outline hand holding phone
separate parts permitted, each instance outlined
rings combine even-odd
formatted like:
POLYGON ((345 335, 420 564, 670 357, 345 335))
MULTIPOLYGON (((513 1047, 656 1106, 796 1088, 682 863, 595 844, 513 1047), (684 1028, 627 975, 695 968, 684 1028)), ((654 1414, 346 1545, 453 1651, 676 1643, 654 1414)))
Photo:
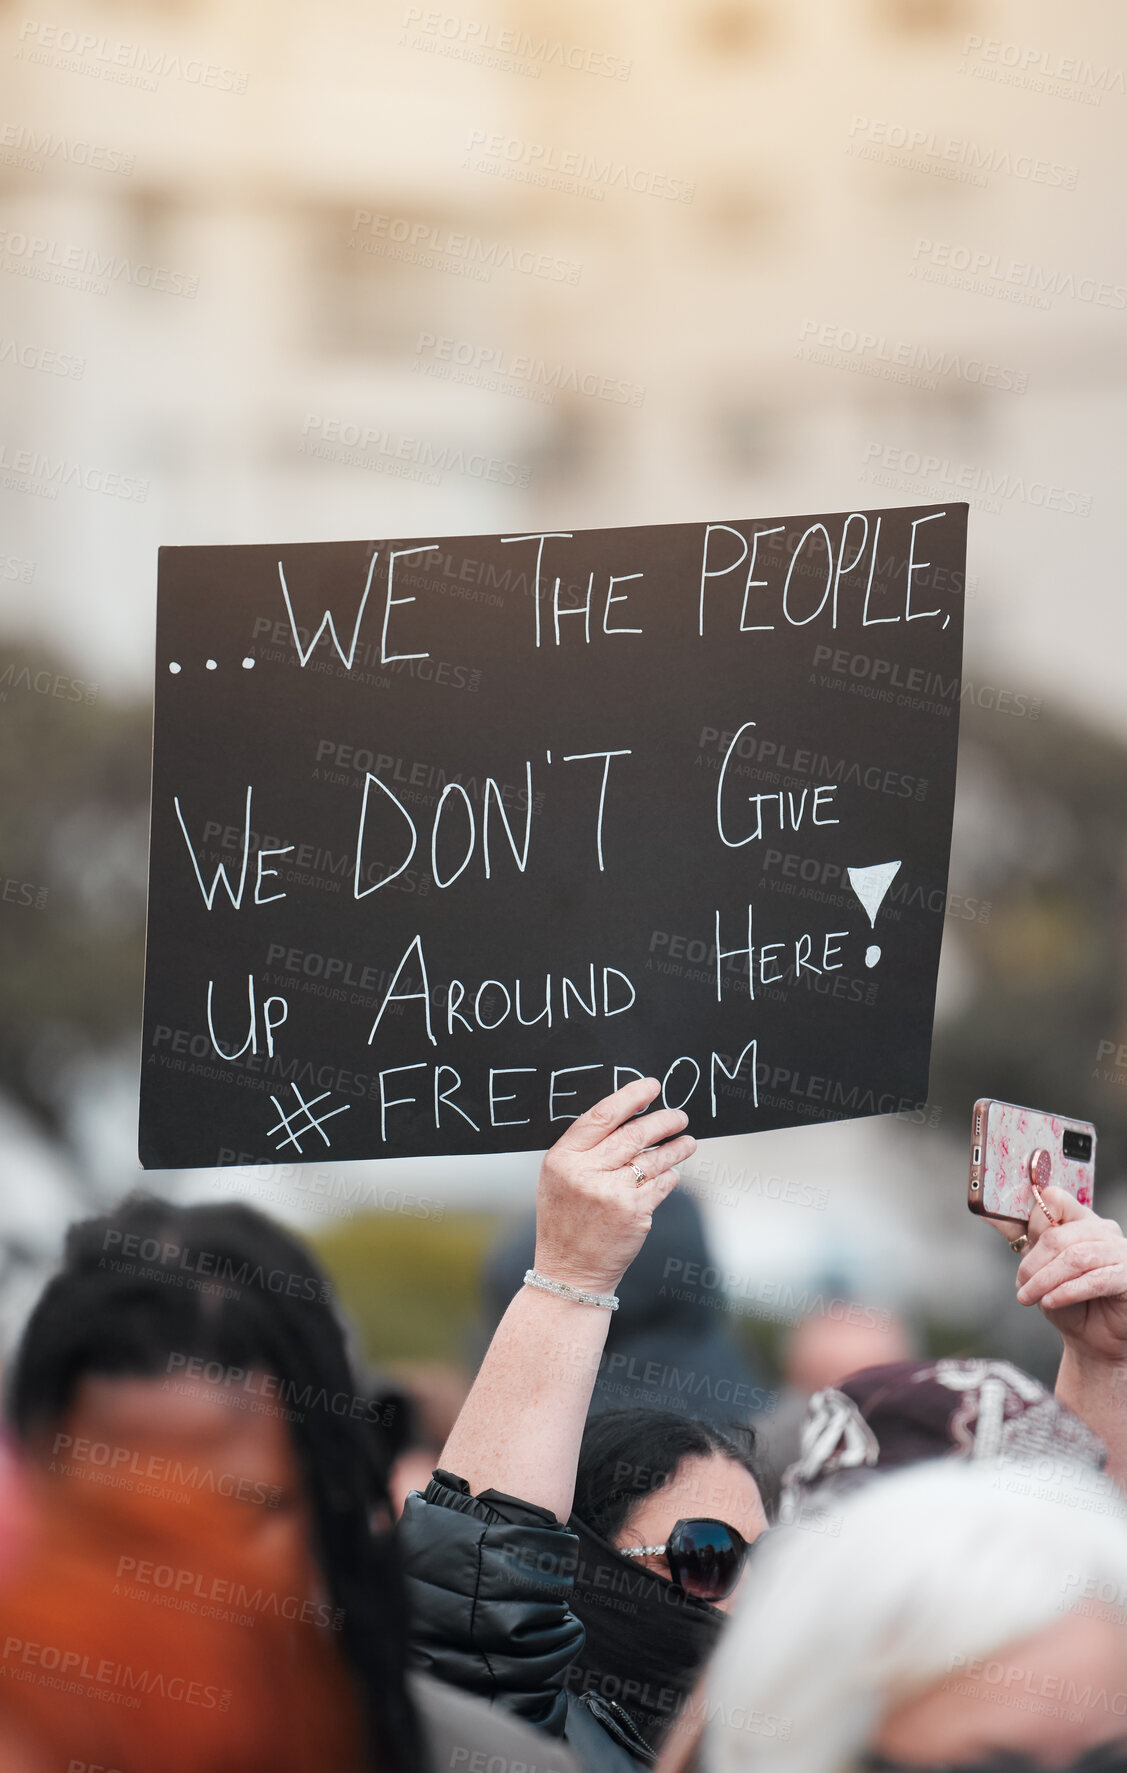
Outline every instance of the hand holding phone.
MULTIPOLYGON (((1027 1245, 1016 1273, 1017 1299, 1022 1306, 1038 1308, 1062 1337, 1064 1348, 1055 1390, 1057 1399, 1066 1404, 1103 1440, 1108 1450, 1108 1473, 1127 1489, 1127 1419, 1123 1407, 1123 1389, 1127 1371, 1127 1242, 1118 1223, 1101 1218, 1062 1189, 1049 1187, 1043 1196, 1044 1210, 1035 1207, 1028 1226, 1027 1245)), ((1005 1222, 991 1220, 1004 1232, 1005 1222)))
POLYGON ((1024 1306, 1038 1306, 1083 1363, 1122 1363, 1127 1357, 1127 1242, 1117 1222, 1100 1218, 1064 1191, 1050 1188, 1044 1202, 1057 1221, 1040 1229, 1040 1214, 1031 1228, 1034 1238, 1017 1271, 1017 1300, 1024 1306))
POLYGON ((980 1099, 975 1105, 972 1128, 968 1207, 977 1214, 1027 1225, 1036 1202, 1035 1189, 1061 1188, 1083 1207, 1092 1207, 1096 1140, 1094 1125, 992 1099, 980 1099))

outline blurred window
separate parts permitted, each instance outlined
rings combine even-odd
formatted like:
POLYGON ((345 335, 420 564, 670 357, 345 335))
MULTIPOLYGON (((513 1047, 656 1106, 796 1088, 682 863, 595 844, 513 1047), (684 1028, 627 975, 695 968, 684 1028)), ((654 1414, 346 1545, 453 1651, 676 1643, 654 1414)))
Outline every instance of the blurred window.
POLYGON ((444 286, 456 279, 442 276, 426 265, 427 253, 435 238, 447 236, 459 224, 418 217, 389 200, 385 205, 373 205, 371 211, 333 207, 316 210, 307 228, 311 333, 318 347, 331 353, 410 357, 424 313, 430 316, 430 325, 450 300, 444 286), (417 230, 416 243, 400 238, 413 227, 417 230), (364 218, 381 207, 387 211, 370 223, 364 218))
POLYGON ((973 10, 966 0, 873 0, 878 21, 894 32, 907 35, 920 35, 961 30, 967 26, 973 10))
POLYGON ((703 225, 713 236, 716 244, 725 248, 760 247, 773 232, 779 217, 779 205, 761 189, 746 183, 737 184, 718 178, 706 181, 710 190, 702 183, 703 201, 699 207, 703 225))
POLYGON ((718 445, 722 467, 727 471, 741 473, 765 473, 778 466, 787 449, 786 421, 778 411, 756 403, 731 401, 720 404, 706 422, 706 428, 718 445))
POLYGON ((710 5, 701 9, 696 21, 697 36, 706 49, 715 55, 726 58, 761 53, 770 35, 770 27, 764 8, 747 0, 735 3, 710 5))

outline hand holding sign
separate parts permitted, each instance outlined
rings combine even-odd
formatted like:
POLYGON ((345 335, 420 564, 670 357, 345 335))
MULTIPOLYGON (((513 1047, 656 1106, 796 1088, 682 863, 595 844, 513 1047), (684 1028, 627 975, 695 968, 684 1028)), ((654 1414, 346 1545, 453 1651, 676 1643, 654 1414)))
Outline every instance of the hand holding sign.
POLYGON ((682 1110, 662 1110, 636 1118, 658 1095, 660 1083, 651 1077, 628 1084, 578 1117, 545 1156, 541 1168, 537 1200, 535 1268, 546 1277, 597 1293, 612 1293, 643 1244, 655 1208, 677 1184, 676 1165, 687 1160, 697 1148, 695 1139, 683 1131, 689 1120, 682 1110), (640 1183, 635 1169, 646 1178, 640 1183))

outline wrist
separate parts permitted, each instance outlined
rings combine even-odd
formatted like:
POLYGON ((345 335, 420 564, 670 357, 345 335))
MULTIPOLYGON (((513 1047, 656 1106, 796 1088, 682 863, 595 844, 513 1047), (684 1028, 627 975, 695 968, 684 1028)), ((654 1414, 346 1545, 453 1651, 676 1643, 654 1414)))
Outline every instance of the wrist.
POLYGON ((1112 1384, 1127 1385, 1127 1349, 1103 1352, 1093 1349, 1090 1344, 1073 1340, 1065 1337, 1060 1369, 1060 1378, 1070 1378, 1081 1383, 1108 1385, 1112 1384))
POLYGON ((533 1260, 533 1268, 545 1278, 584 1292, 606 1295, 615 1294, 625 1269, 611 1271, 604 1267, 564 1259, 537 1245, 533 1260))

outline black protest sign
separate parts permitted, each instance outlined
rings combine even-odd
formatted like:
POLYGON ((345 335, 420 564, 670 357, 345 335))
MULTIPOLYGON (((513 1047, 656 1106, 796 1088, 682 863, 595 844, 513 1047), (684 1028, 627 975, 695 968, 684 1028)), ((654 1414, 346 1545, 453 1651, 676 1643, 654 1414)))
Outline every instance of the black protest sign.
POLYGON ((966 505, 554 533, 160 550, 151 856, 140 1147, 147 1168, 534 1149, 554 1142, 570 1118, 634 1075, 654 1075, 700 1137, 875 1113, 916 1111, 926 1096, 934 994, 945 906, 960 696, 966 505))

